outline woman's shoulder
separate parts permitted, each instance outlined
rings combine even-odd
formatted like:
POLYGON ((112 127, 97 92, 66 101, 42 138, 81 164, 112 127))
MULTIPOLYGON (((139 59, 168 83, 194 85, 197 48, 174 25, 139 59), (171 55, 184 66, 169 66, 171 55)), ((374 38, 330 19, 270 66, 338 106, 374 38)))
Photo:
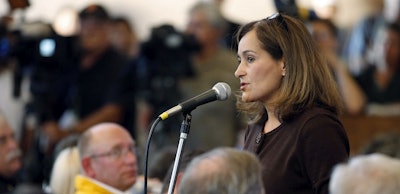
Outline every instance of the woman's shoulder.
POLYGON ((299 114, 290 121, 289 120, 288 125, 292 126, 296 126, 297 129, 302 130, 306 130, 312 128, 326 128, 326 126, 336 125, 342 128, 342 125, 339 119, 337 114, 334 111, 324 107, 318 106, 314 106, 310 108, 305 110, 301 113, 299 114))
POLYGON ((330 117, 337 118, 337 113, 333 110, 327 107, 316 105, 312 107, 304 110, 303 112, 299 114, 297 119, 294 120, 309 120, 318 117, 322 118, 326 116, 330 117))

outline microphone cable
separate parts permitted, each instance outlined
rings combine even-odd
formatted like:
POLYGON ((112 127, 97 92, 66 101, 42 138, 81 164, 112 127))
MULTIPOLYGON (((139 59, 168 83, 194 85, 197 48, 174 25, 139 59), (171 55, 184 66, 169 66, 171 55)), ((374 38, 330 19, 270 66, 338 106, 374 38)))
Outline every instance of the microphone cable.
POLYGON ((153 123, 151 127, 149 132, 148 137, 146 144, 145 154, 144 167, 144 179, 143 194, 147 194, 147 188, 148 170, 148 160, 150 145, 154 130, 157 125, 161 120, 160 116, 159 118, 158 116, 157 118, 153 123))

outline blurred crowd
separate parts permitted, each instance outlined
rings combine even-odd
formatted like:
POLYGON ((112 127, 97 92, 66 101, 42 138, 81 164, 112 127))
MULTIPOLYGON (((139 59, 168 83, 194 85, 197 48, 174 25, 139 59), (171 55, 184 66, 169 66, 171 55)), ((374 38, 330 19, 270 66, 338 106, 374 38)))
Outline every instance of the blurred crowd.
MULTIPOLYGON (((246 125, 235 107, 235 93, 239 88, 239 81, 234 77, 237 61, 235 33, 241 24, 229 20, 222 15, 221 8, 223 1, 199 1, 188 12, 189 19, 185 30, 180 30, 168 23, 153 27, 148 40, 140 40, 131 21, 122 15, 111 15, 105 6, 93 4, 78 11, 79 27, 77 34, 67 37, 56 33, 51 25, 40 26, 46 33, 29 37, 22 32, 11 28, 13 20, 6 16, 2 18, 0 28, 0 159, 0 182, 0 193, 43 193, 66 194, 74 193, 72 178, 83 170, 80 166, 78 138, 89 129, 101 123, 117 123, 118 127, 127 130, 120 137, 131 136, 134 141, 119 150, 115 155, 130 151, 133 143, 136 147, 135 156, 138 178, 128 184, 123 189, 133 186, 130 191, 139 193, 142 189, 145 145, 151 123, 163 112, 183 101, 210 89, 218 82, 227 82, 234 93, 225 101, 199 107, 192 112, 191 130, 186 145, 188 152, 197 151, 201 153, 219 147, 241 148, 243 141, 243 131, 246 125)), ((278 11, 291 14, 304 20, 320 52, 328 62, 340 90, 345 108, 344 116, 363 115, 400 116, 400 19, 399 8, 395 10, 396 14, 386 12, 394 6, 390 0, 382 0, 375 6, 377 11, 368 15, 350 29, 340 29, 333 19, 336 10, 333 4, 330 17, 318 15, 318 10, 309 10, 298 7, 294 1, 278 1, 274 3, 278 11)), ((180 128, 183 117, 176 116, 160 123, 156 128, 150 152, 151 162, 149 172, 151 192, 156 193, 166 192, 166 187, 179 138, 180 128)), ((97 170, 83 167, 86 173, 97 170)), ((384 153, 395 159, 400 156, 384 153)), ((112 139, 110 134, 104 141, 112 139)), ((375 150, 365 154, 383 151, 375 150)))

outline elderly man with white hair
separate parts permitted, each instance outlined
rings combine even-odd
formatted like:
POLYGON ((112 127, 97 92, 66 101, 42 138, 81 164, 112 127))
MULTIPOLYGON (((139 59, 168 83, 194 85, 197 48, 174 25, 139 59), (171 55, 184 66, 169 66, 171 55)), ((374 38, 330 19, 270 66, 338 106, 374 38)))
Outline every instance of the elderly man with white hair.
POLYGON ((336 166, 331 177, 329 188, 331 194, 396 194, 400 193, 400 160, 381 154, 372 154, 370 155, 363 155, 354 157, 346 164, 341 164, 336 166))

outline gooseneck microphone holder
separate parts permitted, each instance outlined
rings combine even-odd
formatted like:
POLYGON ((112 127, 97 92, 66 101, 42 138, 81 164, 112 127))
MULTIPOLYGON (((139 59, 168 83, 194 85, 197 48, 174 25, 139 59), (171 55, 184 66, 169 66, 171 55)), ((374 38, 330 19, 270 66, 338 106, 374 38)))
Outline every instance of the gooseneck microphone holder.
POLYGON ((144 176, 144 183, 143 194, 147 194, 147 181, 148 159, 151 139, 156 126, 158 122, 176 114, 182 112, 184 116, 184 120, 182 121, 180 133, 180 138, 172 173, 170 182, 169 187, 168 194, 172 194, 173 193, 176 181, 177 171, 179 168, 179 164, 183 150, 184 144, 190 130, 190 126, 192 117, 190 112, 198 106, 217 100, 227 100, 231 93, 231 89, 229 85, 223 82, 219 82, 213 86, 213 88, 203 93, 177 105, 159 115, 159 116, 153 123, 150 129, 146 145, 145 155, 144 176))
POLYGON ((151 139, 153 135, 155 129, 157 125, 161 120, 161 119, 159 116, 153 123, 150 129, 146 145, 145 153, 144 166, 144 181, 143 194, 147 194, 147 189, 148 175, 148 160, 150 147, 151 139))
MULTIPOLYGON (((169 186, 168 194, 172 194, 173 193, 176 181, 177 171, 179 168, 179 164, 183 150, 185 142, 186 139, 190 130, 190 126, 192 117, 190 113, 184 113, 184 119, 182 122, 180 132, 180 138, 174 164, 172 173, 169 186)), ((159 116, 153 123, 149 132, 149 135, 147 141, 145 153, 144 178, 144 183, 143 194, 147 194, 147 185, 148 179, 147 181, 148 175, 147 176, 148 166, 148 160, 150 145, 151 140, 152 136, 157 124, 162 120, 159 116)))
POLYGON ((177 173, 179 168, 179 164, 181 159, 182 154, 185 143, 185 139, 186 140, 190 130, 190 126, 192 117, 190 113, 186 113, 188 114, 184 114, 184 119, 182 122, 180 132, 180 137, 178 146, 176 154, 173 168, 169 185, 168 194, 172 194, 174 190, 176 181, 177 173))

